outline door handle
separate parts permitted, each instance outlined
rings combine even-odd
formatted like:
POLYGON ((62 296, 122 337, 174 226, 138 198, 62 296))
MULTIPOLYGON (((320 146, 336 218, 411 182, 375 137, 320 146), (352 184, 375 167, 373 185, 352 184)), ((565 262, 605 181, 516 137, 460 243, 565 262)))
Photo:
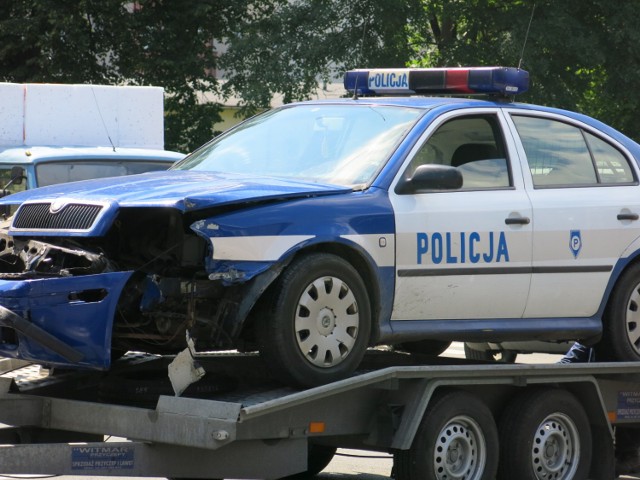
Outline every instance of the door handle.
POLYGON ((530 223, 530 219, 527 217, 509 217, 505 219, 505 224, 508 225, 527 225, 530 223))
POLYGON ((636 213, 632 213, 628 212, 630 213, 620 213, 617 215, 617 219, 622 221, 625 220, 635 221, 639 219, 640 215, 636 213))

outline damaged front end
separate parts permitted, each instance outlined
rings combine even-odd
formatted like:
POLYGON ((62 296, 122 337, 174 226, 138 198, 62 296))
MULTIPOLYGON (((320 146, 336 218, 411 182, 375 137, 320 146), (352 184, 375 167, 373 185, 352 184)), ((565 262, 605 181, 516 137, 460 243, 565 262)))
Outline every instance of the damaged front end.
POLYGON ((81 250, 52 245, 42 241, 13 239, 2 232, 0 238, 0 351, 3 356, 54 364, 68 364, 97 368, 109 368, 111 352, 111 329, 119 295, 133 272, 116 272, 103 255, 94 254, 81 250))
POLYGON ((130 350, 158 353, 175 353, 185 348, 186 331, 194 339, 198 350, 209 350, 238 348, 243 323, 257 299, 278 274, 272 269, 245 274, 232 265, 211 267, 211 242, 201 233, 190 228, 191 222, 177 209, 155 207, 121 209, 108 229, 101 236, 61 235, 59 229, 49 237, 46 231, 37 236, 0 230, 0 355, 48 364, 101 369, 109 368, 112 358, 130 350))

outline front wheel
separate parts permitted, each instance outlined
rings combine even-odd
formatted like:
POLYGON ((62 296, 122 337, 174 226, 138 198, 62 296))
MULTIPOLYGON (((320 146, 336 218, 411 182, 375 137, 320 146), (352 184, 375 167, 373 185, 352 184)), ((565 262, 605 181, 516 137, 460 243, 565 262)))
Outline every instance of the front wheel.
POLYGON ((611 296, 604 320, 603 342, 597 348, 602 358, 623 361, 640 361, 640 263, 636 263, 628 268, 621 276, 617 283, 611 296))
POLYGON ((353 266, 340 257, 330 254, 318 253, 304 256, 293 262, 267 294, 269 301, 266 318, 259 320, 258 328, 260 353, 269 364, 275 376, 287 383, 307 387, 320 385, 346 377, 358 367, 368 347, 371 328, 371 312, 368 295, 364 282, 353 266))

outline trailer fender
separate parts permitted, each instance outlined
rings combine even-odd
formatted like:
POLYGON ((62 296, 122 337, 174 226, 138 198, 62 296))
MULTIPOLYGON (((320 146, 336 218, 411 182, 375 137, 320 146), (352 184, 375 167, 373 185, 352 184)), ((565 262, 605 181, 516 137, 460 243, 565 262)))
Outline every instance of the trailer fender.
POLYGON ((495 405, 505 404, 517 389, 539 384, 560 386, 575 394, 580 400, 590 419, 592 430, 599 435, 598 443, 594 443, 594 448, 602 448, 603 453, 609 444, 613 445, 613 431, 607 420, 607 412, 596 381, 590 376, 576 376, 567 377, 536 377, 532 378, 510 377, 487 378, 480 382, 476 379, 428 379, 422 380, 406 404, 391 444, 392 449, 406 450, 410 448, 421 420, 428 411, 428 407, 435 391, 441 388, 462 388, 478 394, 480 398, 486 401, 492 409, 495 416, 498 417, 502 408, 495 405), (501 385, 504 387, 501 394, 504 398, 500 402, 492 398, 498 389, 484 387, 501 385))

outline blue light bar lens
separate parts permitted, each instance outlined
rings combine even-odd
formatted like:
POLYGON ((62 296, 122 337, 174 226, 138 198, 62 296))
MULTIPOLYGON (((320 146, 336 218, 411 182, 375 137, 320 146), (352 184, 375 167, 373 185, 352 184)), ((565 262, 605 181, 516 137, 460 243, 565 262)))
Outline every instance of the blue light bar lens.
POLYGON ((528 90, 529 84, 529 75, 527 71, 510 67, 475 67, 477 68, 374 69, 353 70, 346 73, 344 79, 344 85, 347 91, 361 95, 394 94, 435 94, 439 93, 450 94, 498 94, 509 95, 522 93, 528 90))

